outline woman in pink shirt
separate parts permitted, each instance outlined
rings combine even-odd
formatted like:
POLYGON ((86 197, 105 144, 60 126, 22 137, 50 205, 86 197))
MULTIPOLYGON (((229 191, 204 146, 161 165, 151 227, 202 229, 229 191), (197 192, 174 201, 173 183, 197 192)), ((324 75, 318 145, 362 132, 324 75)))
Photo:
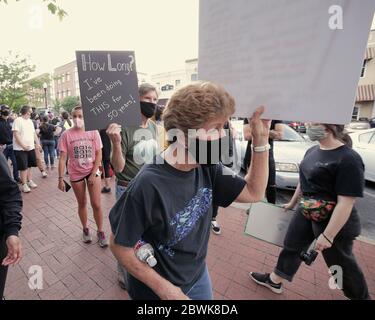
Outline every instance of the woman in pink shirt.
POLYGON ((102 144, 100 136, 98 131, 85 131, 82 108, 78 106, 73 109, 72 114, 74 126, 63 133, 59 142, 59 149, 60 155, 58 173, 59 171, 59 178, 58 187, 61 191, 65 191, 65 184, 63 178, 63 174, 65 169, 66 159, 68 157, 68 170, 72 187, 74 191, 78 204, 78 211, 83 229, 83 242, 90 243, 92 240, 87 224, 88 216, 87 209, 86 184, 88 189, 97 229, 98 242, 101 247, 106 247, 108 244, 103 231, 103 216, 100 199, 101 195, 101 175, 99 168, 102 158, 101 154, 102 144))

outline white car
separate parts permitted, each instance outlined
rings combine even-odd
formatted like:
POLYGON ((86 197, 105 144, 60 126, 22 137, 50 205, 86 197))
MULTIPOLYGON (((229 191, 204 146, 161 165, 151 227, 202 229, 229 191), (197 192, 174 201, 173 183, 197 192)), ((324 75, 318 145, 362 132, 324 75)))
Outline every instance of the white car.
POLYGON ((365 179, 370 181, 375 182, 375 128, 372 129, 359 131, 354 133, 351 133, 350 136, 353 142, 353 149, 361 156, 365 166, 365 179))
MULTIPOLYGON (((299 182, 299 166, 307 150, 315 144, 306 139, 286 124, 281 124, 283 127, 283 140, 274 140, 274 155, 276 166, 276 184, 277 188, 284 189, 294 190, 299 182)), ((243 141, 236 144, 241 146, 241 150, 236 152, 241 152, 241 163, 243 170, 244 168, 243 160, 245 155, 247 145, 247 141, 243 141)))

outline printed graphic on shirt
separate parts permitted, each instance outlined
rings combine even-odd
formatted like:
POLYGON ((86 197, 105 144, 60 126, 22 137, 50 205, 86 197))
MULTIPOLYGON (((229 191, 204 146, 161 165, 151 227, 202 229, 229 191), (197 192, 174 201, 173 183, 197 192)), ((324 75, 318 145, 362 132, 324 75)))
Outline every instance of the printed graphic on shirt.
POLYGON ((73 140, 71 143, 73 144, 73 151, 74 159, 78 162, 80 166, 84 166, 88 165, 93 162, 93 149, 92 142, 93 144, 93 139, 86 139, 81 141, 77 140, 73 140))
POLYGON ((169 226, 173 229, 173 234, 172 238, 168 240, 165 244, 160 244, 158 247, 159 250, 163 251, 171 257, 173 258, 175 251, 171 248, 181 241, 191 233, 194 229, 196 225, 200 218, 204 216, 212 205, 212 190, 208 188, 200 188, 197 193, 190 201, 186 207, 177 213, 175 217, 169 222, 169 226))

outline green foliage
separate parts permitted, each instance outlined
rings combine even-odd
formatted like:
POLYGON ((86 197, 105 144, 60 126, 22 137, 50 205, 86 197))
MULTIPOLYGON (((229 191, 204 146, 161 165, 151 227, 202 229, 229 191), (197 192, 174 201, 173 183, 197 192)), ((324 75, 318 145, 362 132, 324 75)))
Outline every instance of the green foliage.
MULTIPOLYGON (((66 11, 58 5, 56 0, 43 0, 43 2, 48 2, 47 7, 51 14, 55 15, 59 18, 60 22, 65 17, 68 15, 66 11)), ((0 2, 2 2, 6 4, 8 4, 8 0, 0 0, 0 2)), ((14 0, 17 1, 21 1, 19 0, 14 0)))
POLYGON ((21 57, 17 54, 13 55, 10 51, 9 56, 0 58, 0 103, 9 105, 14 111, 18 111, 22 105, 28 103, 28 91, 26 81, 29 77, 31 73, 35 71, 35 65, 30 65, 26 58, 21 57))
POLYGON ((62 108, 66 111, 70 113, 74 107, 78 105, 80 101, 79 98, 80 97, 74 96, 67 96, 69 97, 65 97, 61 102, 61 108, 62 108))

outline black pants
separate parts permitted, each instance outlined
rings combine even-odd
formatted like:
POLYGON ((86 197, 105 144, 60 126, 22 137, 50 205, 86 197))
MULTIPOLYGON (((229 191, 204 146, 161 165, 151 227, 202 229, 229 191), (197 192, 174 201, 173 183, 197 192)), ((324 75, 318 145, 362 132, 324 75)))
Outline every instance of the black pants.
MULTIPOLYGON (((343 271, 343 291, 346 297, 350 299, 370 299, 366 282, 363 274, 357 263, 352 251, 353 247, 353 241, 360 233, 360 223, 358 215, 354 209, 348 221, 336 237, 332 247, 321 252, 328 267, 336 265, 340 266, 343 271)), ((284 242, 284 247, 279 256, 275 272, 279 276, 291 282, 302 261, 300 258, 300 253, 307 250, 311 244, 325 229, 327 222, 318 223, 306 219, 298 209, 289 226, 284 242)))
POLYGON ((5 238, 4 236, 0 234, 0 299, 2 299, 4 295, 5 284, 7 275, 8 267, 5 267, 1 265, 2 260, 6 257, 7 253, 7 249, 6 245, 5 238))
POLYGON ((16 160, 14 152, 13 147, 12 145, 7 145, 3 153, 7 160, 10 159, 12 163, 13 171, 13 179, 18 180, 19 180, 19 174, 16 160))
MULTIPOLYGON (((267 202, 275 204, 277 195, 276 192, 276 171, 275 162, 273 154, 273 150, 270 150, 269 155, 269 176, 267 184, 266 193, 267 202)), ((251 141, 249 141, 247 145, 246 151, 245 153, 243 166, 247 171, 250 166, 251 160, 251 141)))
POLYGON ((275 161, 273 156, 273 152, 269 152, 269 175, 266 190, 266 197, 268 202, 271 203, 275 204, 276 202, 276 170, 275 161))

